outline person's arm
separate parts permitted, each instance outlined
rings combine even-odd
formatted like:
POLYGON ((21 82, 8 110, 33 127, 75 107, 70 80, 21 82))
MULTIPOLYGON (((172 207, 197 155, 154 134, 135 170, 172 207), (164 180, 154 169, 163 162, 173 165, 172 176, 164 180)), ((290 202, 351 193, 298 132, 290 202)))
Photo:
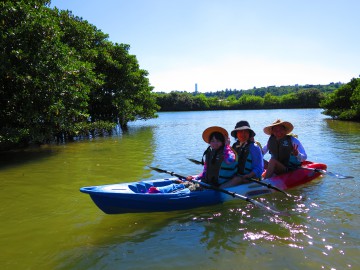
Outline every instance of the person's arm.
POLYGON ((243 180, 245 180, 248 178, 261 178, 264 168, 264 164, 262 151, 260 147, 259 146, 254 144, 255 145, 251 145, 249 150, 252 158, 252 170, 251 172, 247 174, 242 176, 243 180))
POLYGON ((200 180, 204 178, 206 174, 207 168, 207 163, 205 160, 204 164, 202 173, 201 173, 194 178, 192 179, 196 180, 200 180))
POLYGON ((224 148, 224 159, 225 163, 229 164, 235 162, 236 160, 236 155, 235 153, 230 146, 231 145, 226 144, 224 148))
POLYGON ((301 143, 297 138, 293 137, 291 137, 292 144, 294 149, 294 154, 297 158, 301 162, 306 160, 307 159, 307 155, 304 148, 301 143))
POLYGON ((246 178, 251 178, 255 177, 256 178, 260 178, 263 172, 264 168, 263 156, 262 151, 259 146, 255 145, 252 145, 250 148, 250 153, 252 156, 252 171, 250 174, 243 176, 246 178))
MULTIPOLYGON (((237 165, 236 153, 233 150, 229 145, 226 145, 224 148, 224 161, 228 164, 232 163, 236 163, 236 167, 237 165)), ((224 183, 219 187, 221 188, 225 188, 234 186, 238 185, 242 183, 243 179, 241 176, 235 175, 232 179, 224 183)))
POLYGON ((234 176, 232 179, 224 183, 219 187, 222 188, 226 188, 239 185, 239 184, 243 183, 243 177, 241 176, 234 176))
POLYGON ((186 177, 187 182, 188 181, 195 180, 200 180, 204 178, 206 174, 207 168, 207 161, 205 160, 203 168, 203 171, 198 175, 191 175, 186 177))
POLYGON ((262 149, 262 154, 265 155, 268 151, 268 145, 266 144, 262 149))

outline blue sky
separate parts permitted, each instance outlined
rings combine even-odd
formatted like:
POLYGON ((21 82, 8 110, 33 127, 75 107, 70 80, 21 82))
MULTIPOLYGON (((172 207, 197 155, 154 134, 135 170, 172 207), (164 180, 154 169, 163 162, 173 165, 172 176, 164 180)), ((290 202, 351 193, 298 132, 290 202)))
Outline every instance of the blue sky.
POLYGON ((53 0, 51 6, 71 10, 74 15, 81 17, 107 34, 112 42, 130 44, 130 54, 136 55, 141 68, 150 72, 148 77, 155 91, 169 92, 175 90, 193 92, 197 83, 199 92, 205 92, 229 89, 249 89, 254 87, 279 86, 284 85, 327 84, 333 82, 347 82, 360 75, 360 37, 359 33, 360 19, 360 0, 304 0, 300 1, 284 0, 104 0, 53 0))

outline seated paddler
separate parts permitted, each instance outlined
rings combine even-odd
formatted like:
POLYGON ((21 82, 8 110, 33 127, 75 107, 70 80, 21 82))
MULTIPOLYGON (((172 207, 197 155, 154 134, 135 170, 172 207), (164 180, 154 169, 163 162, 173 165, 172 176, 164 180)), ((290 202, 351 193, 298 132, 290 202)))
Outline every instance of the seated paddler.
POLYGON ((171 192, 178 188, 179 189, 186 187, 193 191, 203 189, 197 183, 189 180, 197 180, 218 187, 231 180, 237 174, 237 155, 234 150, 230 147, 229 142, 228 133, 224 128, 217 126, 211 126, 203 131, 202 136, 203 140, 209 145, 203 154, 203 171, 198 175, 187 177, 187 181, 169 186, 157 188, 158 191, 152 190, 151 193, 159 192, 163 193, 167 192, 171 192))
POLYGON ((264 174, 264 178, 269 178, 275 174, 281 174, 297 168, 302 165, 300 164, 307 159, 307 155, 303 146, 299 140, 294 136, 290 133, 293 131, 294 127, 292 123, 278 119, 268 126, 263 129, 264 133, 270 136, 266 144, 262 150, 265 155, 268 151, 270 153, 271 157, 266 167, 266 173, 264 174))
POLYGON ((236 151, 238 158, 237 174, 229 181, 221 185, 221 188, 224 188, 234 186, 241 184, 248 183, 250 178, 260 180, 264 169, 264 166, 262 150, 258 143, 256 143, 254 138, 256 134, 251 128, 249 122, 242 120, 236 123, 234 130, 231 131, 231 136, 235 138, 236 142, 232 145, 232 149, 236 151))

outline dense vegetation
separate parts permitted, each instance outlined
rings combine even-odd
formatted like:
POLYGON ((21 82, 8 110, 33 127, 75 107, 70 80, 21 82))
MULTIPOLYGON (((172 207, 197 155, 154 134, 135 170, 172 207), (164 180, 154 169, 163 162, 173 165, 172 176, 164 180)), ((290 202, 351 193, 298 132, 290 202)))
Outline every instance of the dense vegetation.
POLYGON ((331 116, 333 119, 344 120, 360 121, 360 78, 354 78, 348 83, 344 85, 330 94, 323 100, 321 101, 320 105, 324 110, 323 114, 331 116))
POLYGON ((175 91, 168 93, 155 93, 156 97, 156 102, 160 107, 162 111, 177 111, 200 110, 222 110, 227 109, 231 110, 246 109, 311 108, 324 108, 323 114, 331 116, 333 119, 355 121, 360 121, 360 79, 353 78, 348 84, 338 83, 331 83, 327 85, 284 86, 278 87, 273 86, 246 90, 227 90, 201 94, 175 91))
POLYGON ((46 143, 55 139, 62 140, 97 132, 110 132, 115 125, 120 125, 123 129, 127 129, 127 122, 139 119, 147 119, 155 117, 158 110, 147 75, 147 71, 141 70, 135 56, 129 54, 129 45, 113 43, 107 40, 108 36, 86 21, 73 15, 70 11, 63 11, 49 8, 50 1, 40 0, 6 0, 0 2, 0 29, 1 35, 0 50, 0 150, 31 143, 46 143))
POLYGON ((196 93, 178 92, 174 91, 168 94, 162 93, 156 93, 157 103, 161 108, 162 111, 175 111, 198 110, 218 110, 229 109, 233 110, 244 109, 264 109, 287 108, 319 108, 320 101, 324 99, 327 94, 332 92, 343 85, 340 83, 332 83, 328 85, 284 86, 278 87, 273 86, 265 88, 257 88, 249 90, 229 90, 200 94, 196 93))

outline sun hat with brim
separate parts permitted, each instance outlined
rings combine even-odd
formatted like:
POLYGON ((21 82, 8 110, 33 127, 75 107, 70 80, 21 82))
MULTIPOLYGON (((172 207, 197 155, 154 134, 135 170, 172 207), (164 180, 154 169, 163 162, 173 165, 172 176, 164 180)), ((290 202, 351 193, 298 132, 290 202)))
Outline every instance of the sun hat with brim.
POLYGON ((265 134, 270 135, 272 134, 272 128, 275 126, 281 125, 284 126, 285 130, 286 130, 286 134, 288 134, 292 131, 294 127, 293 126, 290 122, 284 121, 280 119, 278 119, 270 125, 264 128, 263 130, 265 134))
POLYGON ((249 123, 246 121, 242 120, 242 121, 237 122, 233 131, 231 131, 231 136, 235 138, 237 138, 237 131, 244 130, 249 130, 250 136, 250 137, 254 137, 256 134, 250 127, 249 123))
POLYGON ((203 139, 206 143, 210 143, 210 135, 215 132, 217 132, 221 133, 224 137, 225 141, 228 137, 228 133, 224 128, 217 126, 211 126, 213 127, 209 127, 203 131, 202 137, 203 139))

